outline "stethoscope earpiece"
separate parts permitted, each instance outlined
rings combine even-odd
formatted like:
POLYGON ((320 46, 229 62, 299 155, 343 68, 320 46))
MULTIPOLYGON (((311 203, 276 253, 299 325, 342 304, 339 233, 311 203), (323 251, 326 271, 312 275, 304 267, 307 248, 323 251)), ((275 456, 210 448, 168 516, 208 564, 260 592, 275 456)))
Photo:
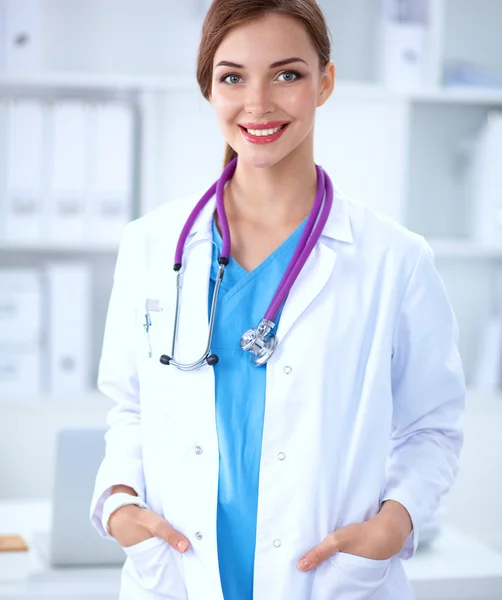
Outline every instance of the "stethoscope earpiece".
POLYGON ((216 354, 212 354, 207 357, 207 363, 209 366, 213 366, 217 364, 219 362, 219 358, 216 354))

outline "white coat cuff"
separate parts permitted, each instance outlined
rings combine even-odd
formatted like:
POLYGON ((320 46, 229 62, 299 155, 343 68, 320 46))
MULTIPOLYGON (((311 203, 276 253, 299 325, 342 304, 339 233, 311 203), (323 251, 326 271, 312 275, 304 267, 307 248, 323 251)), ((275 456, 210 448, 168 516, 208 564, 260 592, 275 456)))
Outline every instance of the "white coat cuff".
POLYGON ((112 540, 114 539, 104 530, 102 524, 103 506, 106 499, 111 495, 113 485, 122 485, 130 487, 135 491, 139 498, 145 502, 145 494, 144 483, 142 479, 133 481, 129 478, 125 477, 115 477, 110 483, 110 479, 105 483, 99 486, 100 476, 98 472, 97 482, 93 498, 90 509, 90 519, 92 524, 98 532, 101 537, 112 540))
POLYGON ((91 507, 91 522, 98 532, 103 538, 112 540, 113 538, 103 529, 102 522, 103 508, 105 500, 111 495, 112 485, 108 488, 99 495, 99 496, 93 503, 91 507))
POLYGON ((405 493, 397 489, 386 493, 381 502, 392 500, 398 502, 405 507, 409 514, 411 519, 413 528, 406 541, 402 549, 398 554, 399 558, 405 560, 411 558, 415 553, 417 549, 419 541, 419 519, 414 505, 405 493))

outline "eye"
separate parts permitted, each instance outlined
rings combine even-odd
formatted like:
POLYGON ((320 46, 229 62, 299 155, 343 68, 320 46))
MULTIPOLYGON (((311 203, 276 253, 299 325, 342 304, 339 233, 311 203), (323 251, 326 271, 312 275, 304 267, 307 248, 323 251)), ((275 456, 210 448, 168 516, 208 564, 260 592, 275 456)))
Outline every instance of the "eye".
POLYGON ((241 79, 242 79, 240 75, 234 74, 229 74, 220 79, 220 82, 229 84, 230 85, 235 85, 239 83, 240 83, 241 79))
POLYGON ((278 76, 280 77, 284 77, 283 81, 288 82, 292 82, 302 78, 301 74, 295 71, 285 71, 278 76))

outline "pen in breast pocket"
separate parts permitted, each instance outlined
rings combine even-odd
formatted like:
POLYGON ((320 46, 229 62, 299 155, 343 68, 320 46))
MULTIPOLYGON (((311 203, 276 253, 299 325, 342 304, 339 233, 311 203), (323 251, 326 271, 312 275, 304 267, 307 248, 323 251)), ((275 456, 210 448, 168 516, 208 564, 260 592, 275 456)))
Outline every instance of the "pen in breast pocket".
POLYGON ((148 357, 151 358, 153 354, 152 347, 151 348, 150 329, 152 326, 152 322, 150 312, 159 312, 163 310, 160 300, 156 299, 147 299, 145 303, 145 319, 144 328, 147 335, 148 347, 148 357))

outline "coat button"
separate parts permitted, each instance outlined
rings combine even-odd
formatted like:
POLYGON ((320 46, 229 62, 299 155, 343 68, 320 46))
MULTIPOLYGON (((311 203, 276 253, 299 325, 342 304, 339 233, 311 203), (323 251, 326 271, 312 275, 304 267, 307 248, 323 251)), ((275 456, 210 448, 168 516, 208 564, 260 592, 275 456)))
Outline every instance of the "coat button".
POLYGON ((196 532, 195 534, 195 538, 200 541, 203 537, 202 533, 200 532, 196 532))
POLYGON ((280 461, 284 461, 286 457, 285 453, 281 452, 277 455, 278 460, 280 461))
POLYGON ((203 451, 202 447, 198 446, 196 446, 194 451, 196 455, 200 455, 204 452, 203 451))
POLYGON ((292 367, 290 366, 285 366, 284 368, 284 372, 289 375, 292 371, 292 367))
POLYGON ((274 540, 273 544, 275 548, 279 548, 281 545, 281 540, 279 539, 275 539, 277 540, 274 540))

